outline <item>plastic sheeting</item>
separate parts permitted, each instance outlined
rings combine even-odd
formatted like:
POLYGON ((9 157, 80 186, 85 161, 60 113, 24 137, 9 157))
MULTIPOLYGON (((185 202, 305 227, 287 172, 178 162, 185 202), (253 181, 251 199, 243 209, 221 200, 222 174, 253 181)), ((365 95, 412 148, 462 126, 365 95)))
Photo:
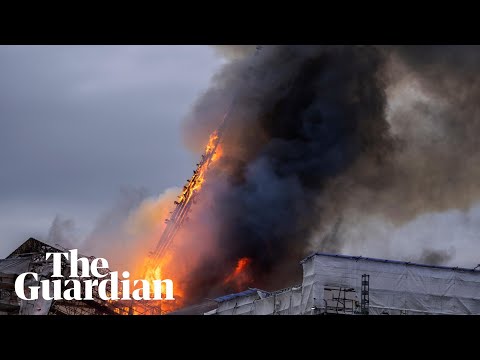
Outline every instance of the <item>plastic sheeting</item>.
POLYGON ((220 303, 216 311, 209 311, 207 315, 270 315, 274 314, 283 315, 293 315, 302 313, 302 301, 304 302, 301 285, 279 292, 270 293, 265 297, 261 297, 259 292, 220 303))
POLYGON ((369 314, 480 314, 480 271, 466 269, 430 266, 394 261, 317 253, 303 260, 303 286, 271 293, 262 298, 259 292, 247 292, 245 296, 237 297, 233 296, 227 301, 220 303, 216 311, 210 311, 209 314, 228 315, 280 315, 317 314, 326 311, 326 288, 351 288, 360 302, 362 274, 370 274, 369 283, 369 314))
POLYGON ((308 278, 308 285, 312 284, 314 296, 306 306, 314 306, 320 309, 324 307, 324 288, 329 286, 346 287, 354 288, 360 299, 361 287, 361 279, 363 274, 370 274, 369 283, 370 289, 369 293, 370 301, 369 309, 371 314, 466 314, 480 314, 480 272, 468 269, 429 266, 386 260, 340 256, 334 256, 327 254, 316 254, 303 262, 304 267, 313 268, 313 275, 308 278))

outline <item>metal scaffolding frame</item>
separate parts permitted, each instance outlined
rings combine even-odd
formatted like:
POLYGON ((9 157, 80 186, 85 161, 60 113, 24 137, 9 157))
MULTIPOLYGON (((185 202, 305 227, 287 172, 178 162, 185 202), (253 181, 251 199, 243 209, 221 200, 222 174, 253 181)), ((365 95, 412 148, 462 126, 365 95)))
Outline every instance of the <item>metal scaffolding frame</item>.
POLYGON ((369 313, 369 280, 370 276, 368 274, 364 274, 362 275, 361 286, 361 314, 364 315, 368 315, 369 313))

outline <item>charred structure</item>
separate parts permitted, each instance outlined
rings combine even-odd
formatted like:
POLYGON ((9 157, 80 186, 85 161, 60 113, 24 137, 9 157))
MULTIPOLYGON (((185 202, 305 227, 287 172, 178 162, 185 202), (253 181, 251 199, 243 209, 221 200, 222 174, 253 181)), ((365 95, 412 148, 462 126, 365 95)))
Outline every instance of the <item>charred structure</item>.
MULTIPOLYGON (((38 285, 42 279, 50 279, 53 273, 52 259, 46 260, 45 253, 51 253, 64 252, 65 250, 47 244, 33 238, 30 238, 6 258, 0 261, 0 314, 41 315, 130 315, 137 314, 150 315, 161 314, 161 308, 157 302, 131 300, 127 301, 122 300, 108 301, 101 299, 97 288, 93 292, 93 300, 44 300, 41 296, 36 300, 22 300, 17 297, 14 286, 15 280, 20 274, 27 272, 35 272, 39 274, 38 281, 33 281, 28 285, 38 285)), ((70 264, 63 259, 62 264, 62 273, 69 273, 70 264)), ((105 274, 111 273, 109 269, 105 269, 105 274)), ((106 290, 110 292, 108 285, 106 290)), ((95 258, 90 257, 90 261, 95 258)))

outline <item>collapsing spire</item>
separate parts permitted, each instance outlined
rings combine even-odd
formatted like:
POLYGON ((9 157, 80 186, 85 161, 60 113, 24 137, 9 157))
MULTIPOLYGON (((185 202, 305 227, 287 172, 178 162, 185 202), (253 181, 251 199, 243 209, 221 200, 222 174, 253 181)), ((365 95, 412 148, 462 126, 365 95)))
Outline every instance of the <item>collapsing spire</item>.
MULTIPOLYGON (((153 253, 153 259, 155 262, 162 258, 174 239, 178 231, 186 220, 200 188, 210 165, 214 159, 224 131, 228 117, 232 111, 235 103, 235 97, 224 116, 218 129, 213 132, 210 136, 209 142, 193 175, 184 187, 182 193, 175 202, 176 206, 170 218, 165 220, 167 225, 162 234, 157 244, 153 253)), ((263 47, 258 45, 253 56, 256 56, 263 47)))
POLYGON ((174 201, 176 206, 170 218, 166 220, 167 225, 163 232, 161 237, 157 244, 153 254, 153 259, 157 260, 161 259, 165 252, 171 244, 176 234, 185 221, 193 203, 204 180, 207 170, 213 159, 221 139, 221 135, 223 127, 222 125, 220 128, 213 133, 202 157, 192 177, 184 187, 182 194, 178 197, 178 201, 174 201))

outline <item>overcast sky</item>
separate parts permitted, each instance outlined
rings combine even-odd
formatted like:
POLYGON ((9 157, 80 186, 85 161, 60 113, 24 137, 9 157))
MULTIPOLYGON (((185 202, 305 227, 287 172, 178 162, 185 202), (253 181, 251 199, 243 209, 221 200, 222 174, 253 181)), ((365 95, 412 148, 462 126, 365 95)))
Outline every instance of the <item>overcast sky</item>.
POLYGON ((170 186, 181 186, 190 175, 198 158, 184 147, 181 129, 181 122, 198 95, 207 88, 211 77, 222 61, 209 46, 0 46, 0 259, 30 236, 45 238, 56 214, 74 220, 80 237, 88 234, 101 213, 112 206, 122 187, 145 188, 154 196, 170 186))

